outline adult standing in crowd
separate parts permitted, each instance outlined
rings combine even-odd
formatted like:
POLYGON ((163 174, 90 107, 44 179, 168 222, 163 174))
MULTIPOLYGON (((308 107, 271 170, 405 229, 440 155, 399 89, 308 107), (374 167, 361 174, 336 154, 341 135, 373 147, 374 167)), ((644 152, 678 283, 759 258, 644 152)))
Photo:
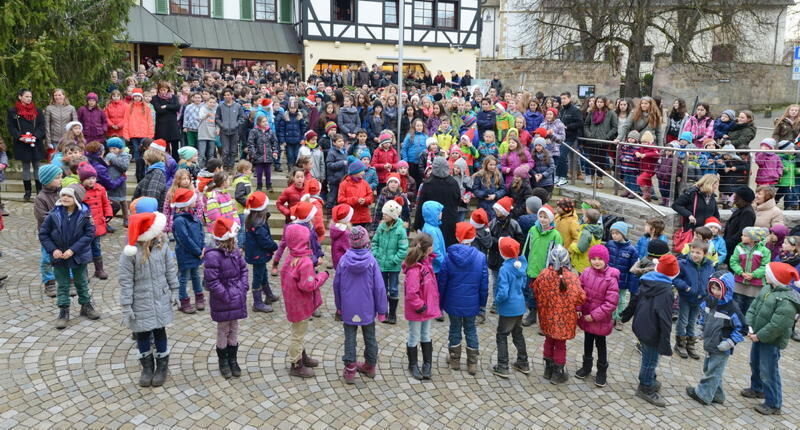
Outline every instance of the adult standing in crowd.
POLYGON ((732 125, 727 134, 722 138, 727 138, 736 149, 748 149, 751 141, 755 138, 756 132, 756 128, 753 121, 754 117, 752 112, 748 110, 743 110, 737 115, 736 123, 732 125))
POLYGON ((724 238, 726 246, 727 254, 725 263, 728 263, 736 247, 741 241, 742 234, 745 228, 755 226, 756 216, 755 210, 752 204, 755 199, 755 194, 752 189, 746 186, 742 186, 735 190, 733 204, 734 208, 726 225, 725 224, 724 238))
MULTIPOLYGON (((563 144, 575 149, 577 139, 582 136, 583 130, 583 119, 580 110, 572 102, 570 92, 564 92, 560 94, 561 103, 559 113, 559 118, 565 127, 565 137, 559 157, 556 164, 556 176, 560 178, 566 178, 569 170, 569 161, 573 156, 571 151, 563 147, 563 144)), ((556 185, 563 185, 565 181, 558 184, 556 185)))
POLYGON ((786 108, 784 112, 779 118, 775 120, 775 126, 771 137, 777 142, 784 140, 788 140, 793 141, 800 133, 800 105, 792 104, 786 108))
POLYGON ((703 143, 706 139, 714 139, 714 119, 710 111, 710 106, 706 103, 701 102, 697 106, 694 115, 690 116, 683 127, 682 131, 687 131, 692 133, 694 143, 696 147, 701 148, 703 143))
POLYGON ((635 130, 642 134, 646 131, 650 131, 654 135, 656 144, 662 143, 661 118, 661 114, 654 101, 651 97, 647 96, 641 98, 638 104, 627 117, 624 127, 621 128, 616 140, 624 140, 629 131, 635 130))
MULTIPOLYGON (((46 131, 44 115, 42 111, 38 109, 33 101, 33 93, 27 89, 23 89, 18 92, 16 104, 8 110, 7 119, 7 125, 9 133, 14 144, 14 155, 15 159, 22 162, 23 169, 22 173, 24 189, 24 200, 29 203, 32 193, 32 187, 31 180, 34 173, 38 172, 39 162, 45 158, 45 146, 46 131)), ((41 189, 41 184, 37 178, 35 182, 37 194, 41 189)))
POLYGON ((716 196, 719 186, 719 176, 714 174, 707 174, 702 177, 691 187, 678 197, 671 208, 683 217, 683 227, 685 230, 704 225, 707 219, 712 216, 718 219, 720 218, 719 211, 717 205, 716 196))
MULTIPOLYGON (((602 140, 613 140, 617 137, 618 127, 616 113, 610 109, 609 100, 605 97, 600 96, 595 99, 595 105, 593 110, 589 112, 584 121, 584 134, 586 138, 602 140)), ((610 160, 614 155, 615 151, 611 145, 601 142, 585 142, 583 145, 591 161, 603 169, 610 170, 610 160)), ((595 180, 599 189, 603 187, 603 175, 596 175, 595 180)), ((594 168, 588 167, 589 173, 594 174, 594 168)))
MULTIPOLYGON (((239 148, 239 126, 245 122, 245 116, 242 106, 234 100, 234 93, 232 88, 228 87, 223 90, 223 102, 218 105, 216 116, 216 124, 219 130, 219 137, 221 142, 222 150, 221 148, 223 164, 226 169, 231 169, 238 158, 239 148)), ((279 166, 280 148, 278 152, 278 157, 275 162, 279 166)))
POLYGON ((74 121, 78 121, 77 110, 70 103, 63 89, 57 88, 52 93, 50 103, 45 109, 44 113, 47 142, 53 150, 65 133, 67 124, 74 121))
POLYGON ((669 143, 678 139, 689 117, 686 106, 685 100, 681 98, 678 98, 674 100, 672 107, 667 116, 665 136, 666 135, 665 143, 669 143))
POLYGON ((441 203, 444 207, 442 214, 442 222, 440 227, 447 246, 457 243, 455 236, 455 226, 458 220, 458 207, 461 200, 460 188, 455 178, 450 175, 448 163, 444 157, 435 157, 433 163, 431 176, 422 184, 418 196, 414 228, 420 231, 424 223, 422 208, 424 203, 431 200, 441 203))
POLYGON ((181 134, 178 123, 178 113, 181 108, 178 98, 173 92, 170 84, 162 81, 158 84, 157 91, 157 97, 151 100, 151 104, 155 111, 155 138, 165 140, 168 144, 168 150, 176 161, 180 159, 177 151, 180 146, 181 138, 181 134))

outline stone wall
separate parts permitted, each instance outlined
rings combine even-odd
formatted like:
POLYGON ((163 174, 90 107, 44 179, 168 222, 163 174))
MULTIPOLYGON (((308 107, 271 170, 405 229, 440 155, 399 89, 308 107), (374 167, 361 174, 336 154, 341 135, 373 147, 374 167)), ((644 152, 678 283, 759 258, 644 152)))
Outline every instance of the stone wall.
POLYGON ((530 59, 488 60, 483 59, 480 64, 480 73, 482 78, 491 79, 494 73, 498 73, 505 87, 517 90, 522 89, 532 92, 541 91, 548 95, 557 94, 566 90, 577 96, 579 85, 595 85, 595 94, 615 98, 619 95, 620 83, 620 76, 613 73, 611 66, 607 63, 597 62, 571 62, 550 60, 530 59))
POLYGON ((697 96, 700 101, 709 103, 715 115, 727 108, 739 109, 758 109, 767 106, 785 105, 794 102, 796 90, 796 82, 791 80, 791 66, 771 64, 739 63, 711 63, 698 65, 690 64, 673 64, 667 56, 657 55, 654 69, 653 95, 662 97, 668 105, 675 98, 683 98, 690 107, 697 96))

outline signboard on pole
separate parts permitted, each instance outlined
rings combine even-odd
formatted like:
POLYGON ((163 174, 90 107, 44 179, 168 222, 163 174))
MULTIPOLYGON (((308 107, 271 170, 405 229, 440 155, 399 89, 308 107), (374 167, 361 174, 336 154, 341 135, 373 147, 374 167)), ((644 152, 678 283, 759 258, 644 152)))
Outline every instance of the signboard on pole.
POLYGON ((800 80, 800 46, 794 46, 793 64, 792 75, 792 80, 800 80))

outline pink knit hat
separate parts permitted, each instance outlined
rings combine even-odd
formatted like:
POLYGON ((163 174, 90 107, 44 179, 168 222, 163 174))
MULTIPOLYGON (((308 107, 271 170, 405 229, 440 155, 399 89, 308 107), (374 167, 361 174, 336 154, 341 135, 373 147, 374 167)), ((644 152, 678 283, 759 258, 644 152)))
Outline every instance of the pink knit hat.
POLYGON ((588 252, 588 257, 590 260, 596 258, 600 258, 608 265, 610 259, 608 250, 603 244, 599 244, 591 247, 588 252))

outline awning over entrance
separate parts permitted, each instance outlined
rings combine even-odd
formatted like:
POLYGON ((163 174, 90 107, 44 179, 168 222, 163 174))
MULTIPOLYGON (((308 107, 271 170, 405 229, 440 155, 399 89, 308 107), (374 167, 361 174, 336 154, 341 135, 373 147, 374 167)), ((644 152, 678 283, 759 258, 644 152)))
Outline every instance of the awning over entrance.
POLYGON ((188 47, 189 43, 164 24, 154 15, 141 6, 136 5, 129 10, 128 21, 125 41, 132 43, 138 43, 168 45, 178 44, 182 47, 188 47))

